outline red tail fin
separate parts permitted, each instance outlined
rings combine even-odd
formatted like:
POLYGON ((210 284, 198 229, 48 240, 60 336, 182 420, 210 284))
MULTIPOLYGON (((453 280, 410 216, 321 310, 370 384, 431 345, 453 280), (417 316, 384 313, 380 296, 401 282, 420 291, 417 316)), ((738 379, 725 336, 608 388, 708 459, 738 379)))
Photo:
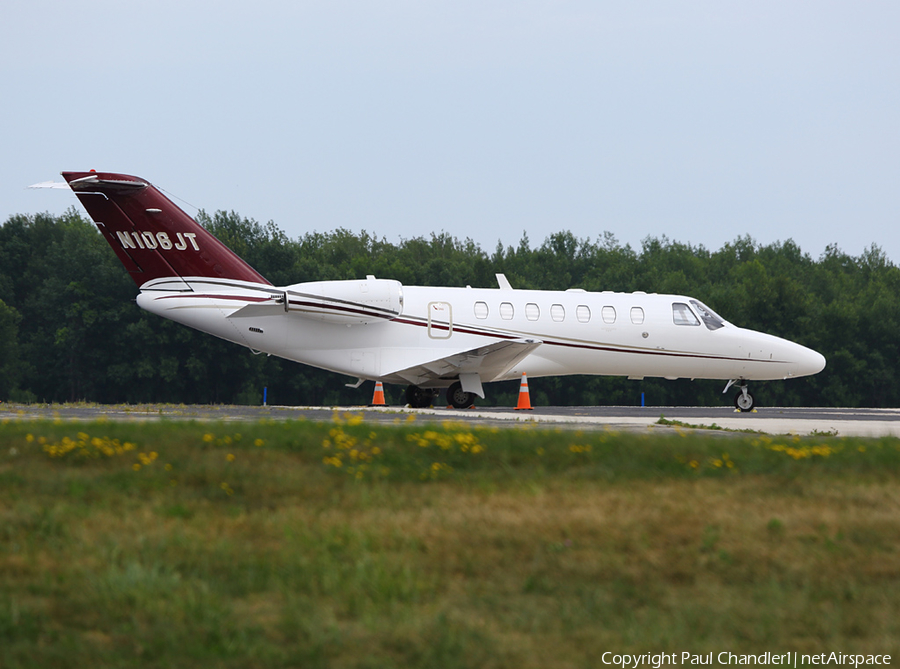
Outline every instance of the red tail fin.
POLYGON ((64 177, 138 286, 156 278, 179 277, 209 277, 234 279, 271 285, 268 281, 173 203, 150 183, 134 176, 93 172, 62 172, 64 177))

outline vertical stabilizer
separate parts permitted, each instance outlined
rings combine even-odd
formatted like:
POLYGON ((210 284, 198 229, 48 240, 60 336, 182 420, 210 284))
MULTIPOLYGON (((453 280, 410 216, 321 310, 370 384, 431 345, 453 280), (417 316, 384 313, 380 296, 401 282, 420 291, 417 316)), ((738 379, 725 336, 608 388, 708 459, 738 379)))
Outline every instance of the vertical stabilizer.
POLYGON ((230 279, 271 285, 268 281, 172 202, 149 182, 132 175, 92 172, 62 172, 64 177, 138 286, 155 279, 168 278, 178 279, 184 290, 191 290, 181 279, 200 277, 230 279))

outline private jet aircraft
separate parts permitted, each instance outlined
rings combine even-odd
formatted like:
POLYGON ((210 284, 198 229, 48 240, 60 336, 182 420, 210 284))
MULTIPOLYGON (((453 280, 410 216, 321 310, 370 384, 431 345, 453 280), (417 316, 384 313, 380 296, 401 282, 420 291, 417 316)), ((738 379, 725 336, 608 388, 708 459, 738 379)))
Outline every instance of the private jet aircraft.
POLYGON ((446 387, 448 402, 457 409, 471 406, 487 382, 542 376, 579 374, 726 380, 728 389, 738 384, 735 406, 746 413, 755 407, 746 382, 792 378, 819 373, 825 366, 824 356, 797 343, 730 324, 697 299, 684 295, 514 289, 502 274, 497 274, 498 289, 406 286, 395 280, 369 276, 359 280, 323 281, 274 286, 173 203, 148 181, 128 175, 90 171, 61 173, 138 286, 137 304, 146 310, 248 348, 357 378, 354 388, 368 380, 407 385, 406 398, 411 407, 430 406, 438 390, 446 387))

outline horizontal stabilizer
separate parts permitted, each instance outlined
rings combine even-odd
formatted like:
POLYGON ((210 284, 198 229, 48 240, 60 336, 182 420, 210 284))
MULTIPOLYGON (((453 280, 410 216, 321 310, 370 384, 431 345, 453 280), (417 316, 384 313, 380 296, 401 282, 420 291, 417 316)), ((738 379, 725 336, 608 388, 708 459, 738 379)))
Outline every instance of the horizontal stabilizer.
POLYGON ((133 178, 102 178, 96 174, 91 174, 79 178, 75 178, 68 182, 70 187, 74 191, 106 192, 129 191, 138 191, 150 186, 147 182, 133 178))
POLYGON ((543 343, 538 339, 517 339, 497 342, 488 345, 453 353, 442 357, 424 361, 409 367, 392 370, 383 370, 382 378, 398 377, 408 383, 426 387, 435 381, 451 379, 467 374, 477 374, 482 382, 488 382, 500 379, 511 369, 534 350, 543 343))
POLYGON ((70 188, 67 182, 61 182, 45 181, 28 186, 28 188, 33 189, 62 189, 69 190, 70 188))

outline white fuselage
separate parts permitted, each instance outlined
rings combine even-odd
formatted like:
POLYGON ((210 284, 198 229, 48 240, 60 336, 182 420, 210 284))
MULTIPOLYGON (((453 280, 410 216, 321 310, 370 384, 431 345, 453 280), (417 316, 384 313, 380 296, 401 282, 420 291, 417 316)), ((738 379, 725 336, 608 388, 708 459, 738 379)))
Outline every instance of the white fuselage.
POLYGON ((184 278, 193 291, 180 293, 170 279, 151 281, 143 286, 137 302, 144 309, 252 349, 362 379, 440 387, 451 385, 453 373, 442 376, 438 369, 442 362, 469 351, 507 341, 532 348, 510 366, 482 373, 482 382, 519 378, 523 372, 532 377, 579 374, 736 380, 775 380, 818 373, 826 364, 822 355, 803 346, 778 337, 737 327, 719 319, 714 328, 707 324, 702 305, 688 296, 632 293, 455 288, 407 286, 371 277, 364 281, 322 282, 280 287, 230 280, 184 278))

